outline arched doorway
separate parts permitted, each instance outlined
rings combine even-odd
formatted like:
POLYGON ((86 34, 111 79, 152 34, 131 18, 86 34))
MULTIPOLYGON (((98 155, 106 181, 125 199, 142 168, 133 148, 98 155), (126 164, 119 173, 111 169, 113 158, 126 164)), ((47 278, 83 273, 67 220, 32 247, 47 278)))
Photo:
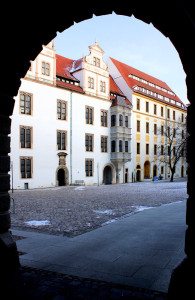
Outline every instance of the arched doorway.
POLYGON ((141 169, 140 165, 137 165, 136 168, 136 180, 137 182, 141 181, 141 169))
POLYGON ((184 166, 182 166, 181 169, 181 177, 184 177, 184 166))
POLYGON ((112 184, 112 168, 108 165, 104 168, 103 175, 103 183, 106 184, 112 184))
POLYGON ((144 179, 150 179, 150 170, 151 168, 149 160, 148 162, 147 160, 144 164, 144 179))
POLYGON ((56 170, 56 186, 64 186, 69 185, 69 172, 67 167, 65 166, 61 166, 63 165, 59 166, 56 170))
POLYGON ((155 177, 157 176, 157 166, 155 164, 153 167, 153 180, 154 178, 155 177))
POLYGON ((59 187, 60 186, 64 186, 65 184, 65 173, 64 169, 59 169, 57 173, 57 178, 59 187))

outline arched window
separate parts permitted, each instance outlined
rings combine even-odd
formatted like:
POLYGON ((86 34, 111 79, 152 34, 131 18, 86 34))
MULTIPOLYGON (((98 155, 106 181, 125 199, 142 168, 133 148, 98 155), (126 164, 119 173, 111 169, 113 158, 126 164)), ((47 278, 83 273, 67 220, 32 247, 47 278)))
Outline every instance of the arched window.
POLYGON ((119 140, 119 152, 122 152, 123 151, 122 147, 123 149, 122 144, 122 140, 119 140))
POLYGON ((120 114, 119 117, 119 126, 123 126, 123 115, 120 114))
POLYGON ((111 152, 115 152, 116 144, 115 140, 111 141, 111 152))
POLYGON ((116 126, 116 115, 111 115, 111 127, 116 126))

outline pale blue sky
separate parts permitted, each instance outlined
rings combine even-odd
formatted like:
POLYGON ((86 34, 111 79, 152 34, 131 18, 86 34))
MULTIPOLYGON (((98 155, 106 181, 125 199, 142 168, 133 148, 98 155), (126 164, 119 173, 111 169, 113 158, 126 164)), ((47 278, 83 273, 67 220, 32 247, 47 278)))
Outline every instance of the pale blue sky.
POLYGON ((178 53, 168 38, 161 34, 153 25, 149 25, 133 17, 120 16, 113 13, 112 15, 109 15, 97 17, 95 16, 91 19, 78 23, 76 23, 62 33, 59 33, 55 39, 56 53, 65 57, 72 59, 77 59, 81 58, 83 54, 88 56, 89 52, 88 46, 95 44, 95 40, 97 39, 98 44, 104 51, 104 61, 107 61, 107 57, 112 57, 137 69, 166 82, 168 85, 184 103, 188 103, 187 98, 187 92, 185 80, 186 76, 183 69, 178 53))

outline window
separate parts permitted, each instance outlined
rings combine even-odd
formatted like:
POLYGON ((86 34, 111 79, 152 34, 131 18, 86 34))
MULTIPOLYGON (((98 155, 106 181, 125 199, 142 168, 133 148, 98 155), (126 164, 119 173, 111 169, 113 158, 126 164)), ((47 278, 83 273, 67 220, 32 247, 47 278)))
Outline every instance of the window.
POLYGON ((167 130, 167 137, 170 138, 170 127, 168 125, 167 130))
POLYGON ((161 166, 161 174, 164 174, 164 168, 165 167, 161 166))
POLYGON ((128 128, 128 116, 125 116, 125 127, 128 128))
POLYGON ((105 111, 101 110, 101 126, 106 127, 107 127, 107 115, 108 115, 107 111, 105 111))
POLYGON ((93 135, 89 134, 85 134, 85 150, 88 151, 93 152, 93 135))
POLYGON ((149 155, 149 144, 146 144, 146 155, 149 155))
POLYGON ((123 115, 120 114, 119 117, 119 126, 123 126, 123 115))
POLYGON ((171 148, 169 144, 167 147, 167 152, 169 156, 171 153, 171 148))
POLYGON ((21 92, 20 95, 20 113, 23 114, 31 115, 32 113, 32 95, 30 94, 21 92))
POLYGON ((114 140, 112 141, 111 142, 111 152, 115 152, 116 150, 116 141, 114 140))
POLYGON ((154 155, 157 155, 157 146, 158 145, 154 144, 154 155))
POLYGON ((43 62, 42 63, 42 74, 45 75, 49 76, 50 74, 50 67, 49 63, 43 62))
POLYGON ((164 109, 165 108, 161 107, 161 117, 165 116, 164 115, 164 109))
POLYGON ((21 157, 20 160, 20 166, 21 178, 32 178, 32 157, 21 157))
POLYGON ((161 155, 164 155, 164 145, 161 145, 161 155))
POLYGON ((111 127, 117 126, 116 125, 116 115, 111 115, 111 127))
POLYGON ((88 88, 94 89, 94 78, 90 77, 88 77, 88 88))
POLYGON ((107 146, 108 138, 107 136, 101 136, 101 152, 108 152, 107 146))
POLYGON ((104 81, 100 81, 100 91, 105 93, 106 91, 106 83, 104 81))
POLYGON ((154 124, 154 134, 157 135, 157 124, 154 124))
POLYGON ((91 107, 86 107, 86 124, 93 124, 93 108, 91 107))
POLYGON ((140 132, 140 120, 137 120, 137 132, 140 132))
POLYGON ((156 116, 157 112, 157 106, 158 105, 154 104, 154 113, 156 116))
POLYGON ((150 102, 146 101, 146 112, 149 112, 149 103, 150 102))
POLYGON ((173 111, 173 120, 175 120, 175 111, 173 111))
POLYGON ((32 127, 30 127, 20 126, 20 144, 21 148, 31 148, 32 138, 32 127))
POLYGON ((184 122, 184 114, 182 112, 181 117, 181 121, 184 122))
POLYGON ((66 132, 64 131, 58 130, 57 133, 57 150, 66 150, 66 132))
POLYGON ((98 67, 100 67, 100 59, 96 57, 93 57, 93 64, 98 67))
POLYGON ((119 140, 119 152, 122 152, 123 151, 122 147, 123 149, 122 144, 122 140, 119 140))
POLYGON ((176 154, 176 147, 174 145, 173 150, 173 156, 177 155, 176 154))
POLYGON ((137 98, 137 110, 140 110, 140 100, 141 99, 137 98))
POLYGON ((125 152, 128 152, 128 141, 125 141, 125 152))
POLYGON ((66 120, 66 102, 61 100, 57 100, 57 115, 59 120, 66 120))
POLYGON ((170 119, 170 109, 167 109, 167 118, 170 119))
POLYGON ((149 122, 146 122, 146 133, 149 133, 149 122))
POLYGON ((164 127, 165 126, 161 125, 161 136, 165 135, 164 134, 164 127))
POLYGON ((92 177, 93 175, 93 160, 89 159, 86 159, 85 162, 85 175, 88 177, 92 177))
POLYGON ((177 137, 176 136, 176 130, 177 129, 173 128, 173 138, 177 137))
POLYGON ((135 153, 140 154, 140 143, 137 143, 137 150, 136 148, 137 152, 135 153))

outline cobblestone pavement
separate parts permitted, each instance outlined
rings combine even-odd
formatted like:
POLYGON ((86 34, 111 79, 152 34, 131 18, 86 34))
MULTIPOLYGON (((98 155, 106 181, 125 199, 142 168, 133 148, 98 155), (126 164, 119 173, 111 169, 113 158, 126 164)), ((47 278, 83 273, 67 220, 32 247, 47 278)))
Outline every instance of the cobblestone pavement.
POLYGON ((112 185, 90 186, 72 186, 33 190, 25 190, 10 192, 11 198, 11 212, 12 228, 33 230, 72 237, 102 226, 114 221, 120 218, 147 208, 183 200, 187 198, 186 187, 186 180, 172 182, 146 182, 112 185))
POLYGON ((31 268, 21 267, 13 280, 9 282, 8 286, 4 287, 6 291, 6 299, 15 299, 26 300, 37 299, 60 300, 66 299, 69 300, 79 299, 92 300, 112 300, 122 299, 120 300, 131 299, 133 300, 144 299, 163 300, 168 299, 166 293, 159 292, 140 288, 131 287, 123 285, 107 283, 106 282, 71 276, 58 273, 31 268))

